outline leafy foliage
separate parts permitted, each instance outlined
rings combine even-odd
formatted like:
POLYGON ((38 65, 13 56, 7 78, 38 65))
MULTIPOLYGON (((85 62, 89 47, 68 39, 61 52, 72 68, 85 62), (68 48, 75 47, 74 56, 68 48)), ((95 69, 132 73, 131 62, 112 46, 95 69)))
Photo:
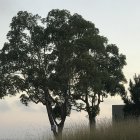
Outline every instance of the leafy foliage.
MULTIPOLYGON (((10 94, 23 93, 20 97, 22 103, 26 105, 31 101, 35 103, 41 103, 46 106, 48 114, 49 119, 52 126, 56 125, 59 127, 61 124, 63 127, 66 116, 70 114, 70 106, 66 105, 70 102, 69 101, 66 96, 67 95, 67 90, 65 84, 59 88, 59 82, 64 82, 64 79, 61 79, 56 76, 55 68, 57 61, 58 56, 59 55, 55 54, 53 41, 56 39, 51 40, 49 39, 48 30, 51 23, 49 20, 49 15, 45 20, 38 15, 34 15, 25 11, 21 11, 17 13, 17 16, 13 17, 12 22, 10 25, 11 29, 8 33, 7 38, 9 42, 5 43, 1 51, 1 63, 2 75, 6 80, 6 89, 4 83, 1 84, 2 95, 10 94), (62 111, 57 115, 52 112, 59 105, 62 111), (61 122, 56 122, 58 116, 61 122), (65 93, 63 92, 65 88, 65 93), (62 95, 66 94, 65 96, 62 95)), ((56 130, 53 129, 55 135, 56 130)), ((53 32, 53 30, 50 31, 53 32)), ((61 77, 62 73, 60 76, 61 77)))
POLYGON ((74 51, 75 58, 74 59, 74 66, 75 64, 74 71, 74 91, 73 93, 74 105, 77 106, 77 110, 79 111, 83 110, 88 112, 89 118, 90 120, 94 120, 97 115, 98 115, 100 110, 99 106, 102 101, 103 103, 103 98, 106 98, 109 94, 112 96, 118 94, 122 96, 125 95, 125 89, 123 85, 123 83, 127 81, 126 80, 124 75, 122 71, 123 68, 126 64, 125 59, 126 59, 124 55, 119 53, 119 50, 117 46, 113 44, 108 44, 108 42, 106 38, 102 36, 99 35, 99 30, 94 27, 94 24, 87 21, 86 28, 84 27, 83 31, 79 38, 77 37, 76 42, 75 40, 76 47, 74 48, 79 50, 74 51))
POLYGON ((132 82, 132 80, 130 80, 129 85, 129 91, 130 95, 128 94, 126 94, 123 98, 125 105, 124 112, 125 110, 126 116, 136 116, 136 117, 140 116, 140 75, 137 76, 136 73, 133 80, 135 82, 132 82))
POLYGON ((117 46, 113 44, 108 44, 108 41, 106 37, 99 35, 99 31, 92 22, 85 20, 81 15, 75 14, 71 15, 69 11, 65 10, 54 9, 48 13, 47 18, 42 18, 38 15, 34 15, 25 11, 21 11, 12 19, 12 23, 10 24, 11 30, 7 33, 7 38, 9 42, 5 43, 1 51, 1 68, 3 79, 6 79, 6 87, 5 89, 2 82, 1 88, 2 94, 5 95, 9 93, 14 94, 19 93, 23 93, 20 97, 22 103, 28 106, 28 102, 32 101, 36 103, 41 103, 46 106, 51 126, 54 133, 56 135, 55 125, 62 130, 66 118, 70 113, 72 106, 75 106, 78 111, 83 110, 88 111, 89 119, 91 120, 96 117, 100 110, 99 105, 108 94, 112 95, 119 94, 124 94, 125 90, 123 84, 126 81, 122 71, 123 68, 126 63, 124 55, 120 54, 117 46))

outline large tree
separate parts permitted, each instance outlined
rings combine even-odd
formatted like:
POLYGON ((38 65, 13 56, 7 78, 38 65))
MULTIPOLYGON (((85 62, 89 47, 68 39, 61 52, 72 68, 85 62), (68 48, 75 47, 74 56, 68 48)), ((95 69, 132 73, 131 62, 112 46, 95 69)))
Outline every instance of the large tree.
POLYGON ((88 112, 90 125, 94 123, 95 118, 99 111, 99 105, 102 100, 102 97, 107 97, 108 94, 115 95, 116 93, 123 94, 124 90, 123 83, 125 80, 122 69, 125 64, 125 56, 119 53, 117 46, 108 44, 107 39, 99 34, 99 31, 92 22, 86 20, 81 16, 77 14, 71 15, 69 11, 56 9, 49 12, 47 18, 42 18, 37 15, 33 15, 27 12, 19 12, 12 20, 11 29, 7 35, 9 42, 6 42, 1 52, 1 68, 5 79, 8 79, 9 86, 2 91, 9 94, 12 90, 12 93, 23 92, 21 96, 21 100, 26 106, 30 100, 36 103, 42 102, 41 103, 46 106, 51 126, 55 135, 58 135, 55 126, 59 127, 57 131, 62 132, 66 117, 70 112, 72 106, 76 107, 78 111, 83 110, 88 112))
POLYGON ((125 64, 126 64, 125 59, 125 55, 119 53, 119 50, 117 46, 113 44, 108 44, 108 40, 103 36, 99 35, 99 31, 92 22, 86 20, 81 16, 77 14, 72 15, 67 11, 54 10, 48 15, 47 21, 49 25, 47 29, 49 34, 49 40, 53 43, 54 49, 54 54, 58 56, 58 64, 55 70, 57 75, 62 75, 63 72, 63 77, 68 78, 64 83, 67 83, 67 87, 71 90, 69 91, 71 99, 73 99, 73 104, 77 109, 78 111, 83 110, 87 111, 89 117, 90 127, 95 122, 95 118, 99 112, 99 108, 100 102, 103 102, 103 98, 109 94, 113 96, 117 94, 125 95, 125 90, 123 84, 126 80, 122 70, 125 64))
POLYGON ((70 25, 70 32, 73 36, 72 40, 70 40, 73 44, 73 57, 72 55, 73 65, 73 80, 71 83, 73 92, 71 93, 73 98, 73 102, 77 109, 79 111, 83 110, 87 112, 89 117, 89 123, 91 127, 95 122, 95 119, 97 115, 98 115, 100 110, 99 106, 102 101, 103 103, 103 98, 107 97, 109 95, 113 96, 117 94, 120 94, 121 96, 125 95, 125 89, 123 85, 126 80, 122 70, 123 68, 126 64, 125 59, 126 59, 124 54, 119 53, 119 50, 117 46, 113 44, 108 44, 108 40, 103 35, 102 37, 99 33, 99 29, 95 27, 93 23, 86 20, 81 16, 77 14, 76 14, 71 17, 69 25, 70 25))
POLYGON ((95 123, 95 119, 98 114, 100 110, 99 106, 102 101, 103 103, 103 98, 108 96, 109 95, 113 96, 117 94, 124 95, 125 93, 125 89, 123 85, 126 80, 122 70, 124 66, 125 64, 126 66, 125 58, 126 60, 125 55, 119 53, 119 50, 117 46, 113 44, 108 44, 108 39, 103 36, 99 35, 99 31, 92 22, 90 22, 84 19, 79 15, 75 14, 71 19, 70 25, 71 29, 74 33, 73 38, 74 38, 73 42, 74 46, 73 51, 73 83, 71 83, 74 91, 72 95, 73 97, 74 104, 77 108, 78 111, 84 110, 88 113, 90 126, 91 126, 95 123))
MULTIPOLYGON (((42 18, 38 15, 34 15, 25 11, 19 11, 15 17, 14 16, 10 25, 11 29, 7 35, 8 42, 5 43, 1 51, 1 66, 2 76, 7 80, 1 84, 1 94, 3 95, 21 93, 20 99, 23 104, 28 105, 28 102, 41 103, 46 106, 47 111, 49 120, 51 125, 51 129, 55 136, 62 132, 66 116, 70 114, 70 104, 67 96, 68 92, 67 83, 64 82, 69 78, 60 78, 55 72, 56 67, 55 66, 57 62, 62 62, 57 60, 58 56, 55 53, 53 41, 56 40, 49 40, 49 32, 48 28, 50 23, 47 18, 42 18), (56 125, 58 129, 57 132, 56 125)), ((60 77, 64 73, 61 73, 60 77)), ((53 32, 53 30, 50 31, 53 32)))

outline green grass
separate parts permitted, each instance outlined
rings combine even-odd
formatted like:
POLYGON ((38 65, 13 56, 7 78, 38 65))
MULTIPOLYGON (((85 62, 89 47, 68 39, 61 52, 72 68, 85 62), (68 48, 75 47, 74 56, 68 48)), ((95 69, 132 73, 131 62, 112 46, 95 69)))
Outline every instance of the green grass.
POLYGON ((90 132, 88 128, 86 126, 82 125, 81 126, 76 128, 71 128, 67 133, 66 131, 63 135, 63 140, 140 140, 140 121, 132 120, 133 119, 125 121, 120 122, 112 123, 114 124, 108 123, 103 123, 98 126, 98 128, 94 129, 90 132))

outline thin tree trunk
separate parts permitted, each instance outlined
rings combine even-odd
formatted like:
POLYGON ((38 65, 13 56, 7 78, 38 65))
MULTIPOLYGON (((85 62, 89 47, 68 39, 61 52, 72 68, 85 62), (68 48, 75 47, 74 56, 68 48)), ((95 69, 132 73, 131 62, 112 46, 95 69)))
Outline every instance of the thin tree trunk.
POLYGON ((48 94, 49 94, 47 89, 44 89, 45 93, 45 95, 46 106, 48 117, 51 127, 52 132, 53 130, 54 138, 57 139, 58 134, 56 129, 56 125, 53 118, 52 113, 51 105, 49 99, 48 94))
POLYGON ((58 127, 58 139, 61 140, 62 138, 62 133, 64 125, 64 123, 66 118, 67 112, 66 114, 67 110, 67 100, 64 101, 66 102, 62 105, 61 114, 61 119, 62 119, 60 123, 59 123, 57 127, 58 127))
POLYGON ((51 110, 49 106, 48 102, 46 102, 46 107, 49 120, 51 125, 51 129, 53 132, 55 138, 57 138, 58 134, 56 128, 56 126, 54 122, 53 118, 51 114, 51 110))
POLYGON ((61 108, 61 122, 57 125, 58 129, 58 139, 61 140, 62 138, 62 133, 64 125, 65 119, 66 121, 67 111, 67 104, 68 100, 67 93, 67 89, 64 93, 65 101, 62 105, 61 108))
POLYGON ((62 140, 62 133, 64 125, 65 124, 60 124, 62 125, 58 125, 58 139, 61 140, 62 140))
POLYGON ((93 132, 93 129, 97 128, 96 127, 96 117, 94 116, 89 115, 89 126, 90 132, 93 132))
POLYGON ((56 140, 61 140, 62 138, 62 133, 64 125, 65 120, 67 115, 67 100, 68 102, 67 95, 67 90, 65 93, 65 101, 63 105, 60 107, 62 107, 61 112, 61 122, 58 124, 54 118, 52 111, 51 105, 48 99, 49 99, 47 96, 47 94, 45 94, 46 106, 47 111, 49 120, 51 125, 51 130, 53 131, 54 137, 56 140))

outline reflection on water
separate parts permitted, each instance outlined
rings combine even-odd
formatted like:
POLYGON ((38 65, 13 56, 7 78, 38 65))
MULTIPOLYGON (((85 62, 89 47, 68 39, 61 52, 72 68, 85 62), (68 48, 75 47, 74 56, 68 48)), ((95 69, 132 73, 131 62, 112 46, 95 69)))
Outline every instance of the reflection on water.
MULTIPOLYGON (((4 100, 0 100, 0 140, 4 140, 8 139, 13 140, 28 140, 32 139, 37 140, 43 137, 52 136, 52 132, 50 131, 50 127, 47 116, 46 110, 44 106, 40 104, 36 105, 37 104, 31 104, 27 107, 23 105, 19 102, 18 97, 14 97, 10 98, 8 97, 4 100)), ((78 113, 74 111, 72 111, 71 117, 67 117, 67 118, 64 130, 67 131, 72 127, 81 123, 85 124, 86 125, 88 124, 88 120, 85 112, 78 113)), ((104 101, 106 102, 101 104, 101 110, 100 114, 98 118, 111 118, 111 108, 112 104, 122 104, 121 100, 118 98, 110 98, 104 101)))

